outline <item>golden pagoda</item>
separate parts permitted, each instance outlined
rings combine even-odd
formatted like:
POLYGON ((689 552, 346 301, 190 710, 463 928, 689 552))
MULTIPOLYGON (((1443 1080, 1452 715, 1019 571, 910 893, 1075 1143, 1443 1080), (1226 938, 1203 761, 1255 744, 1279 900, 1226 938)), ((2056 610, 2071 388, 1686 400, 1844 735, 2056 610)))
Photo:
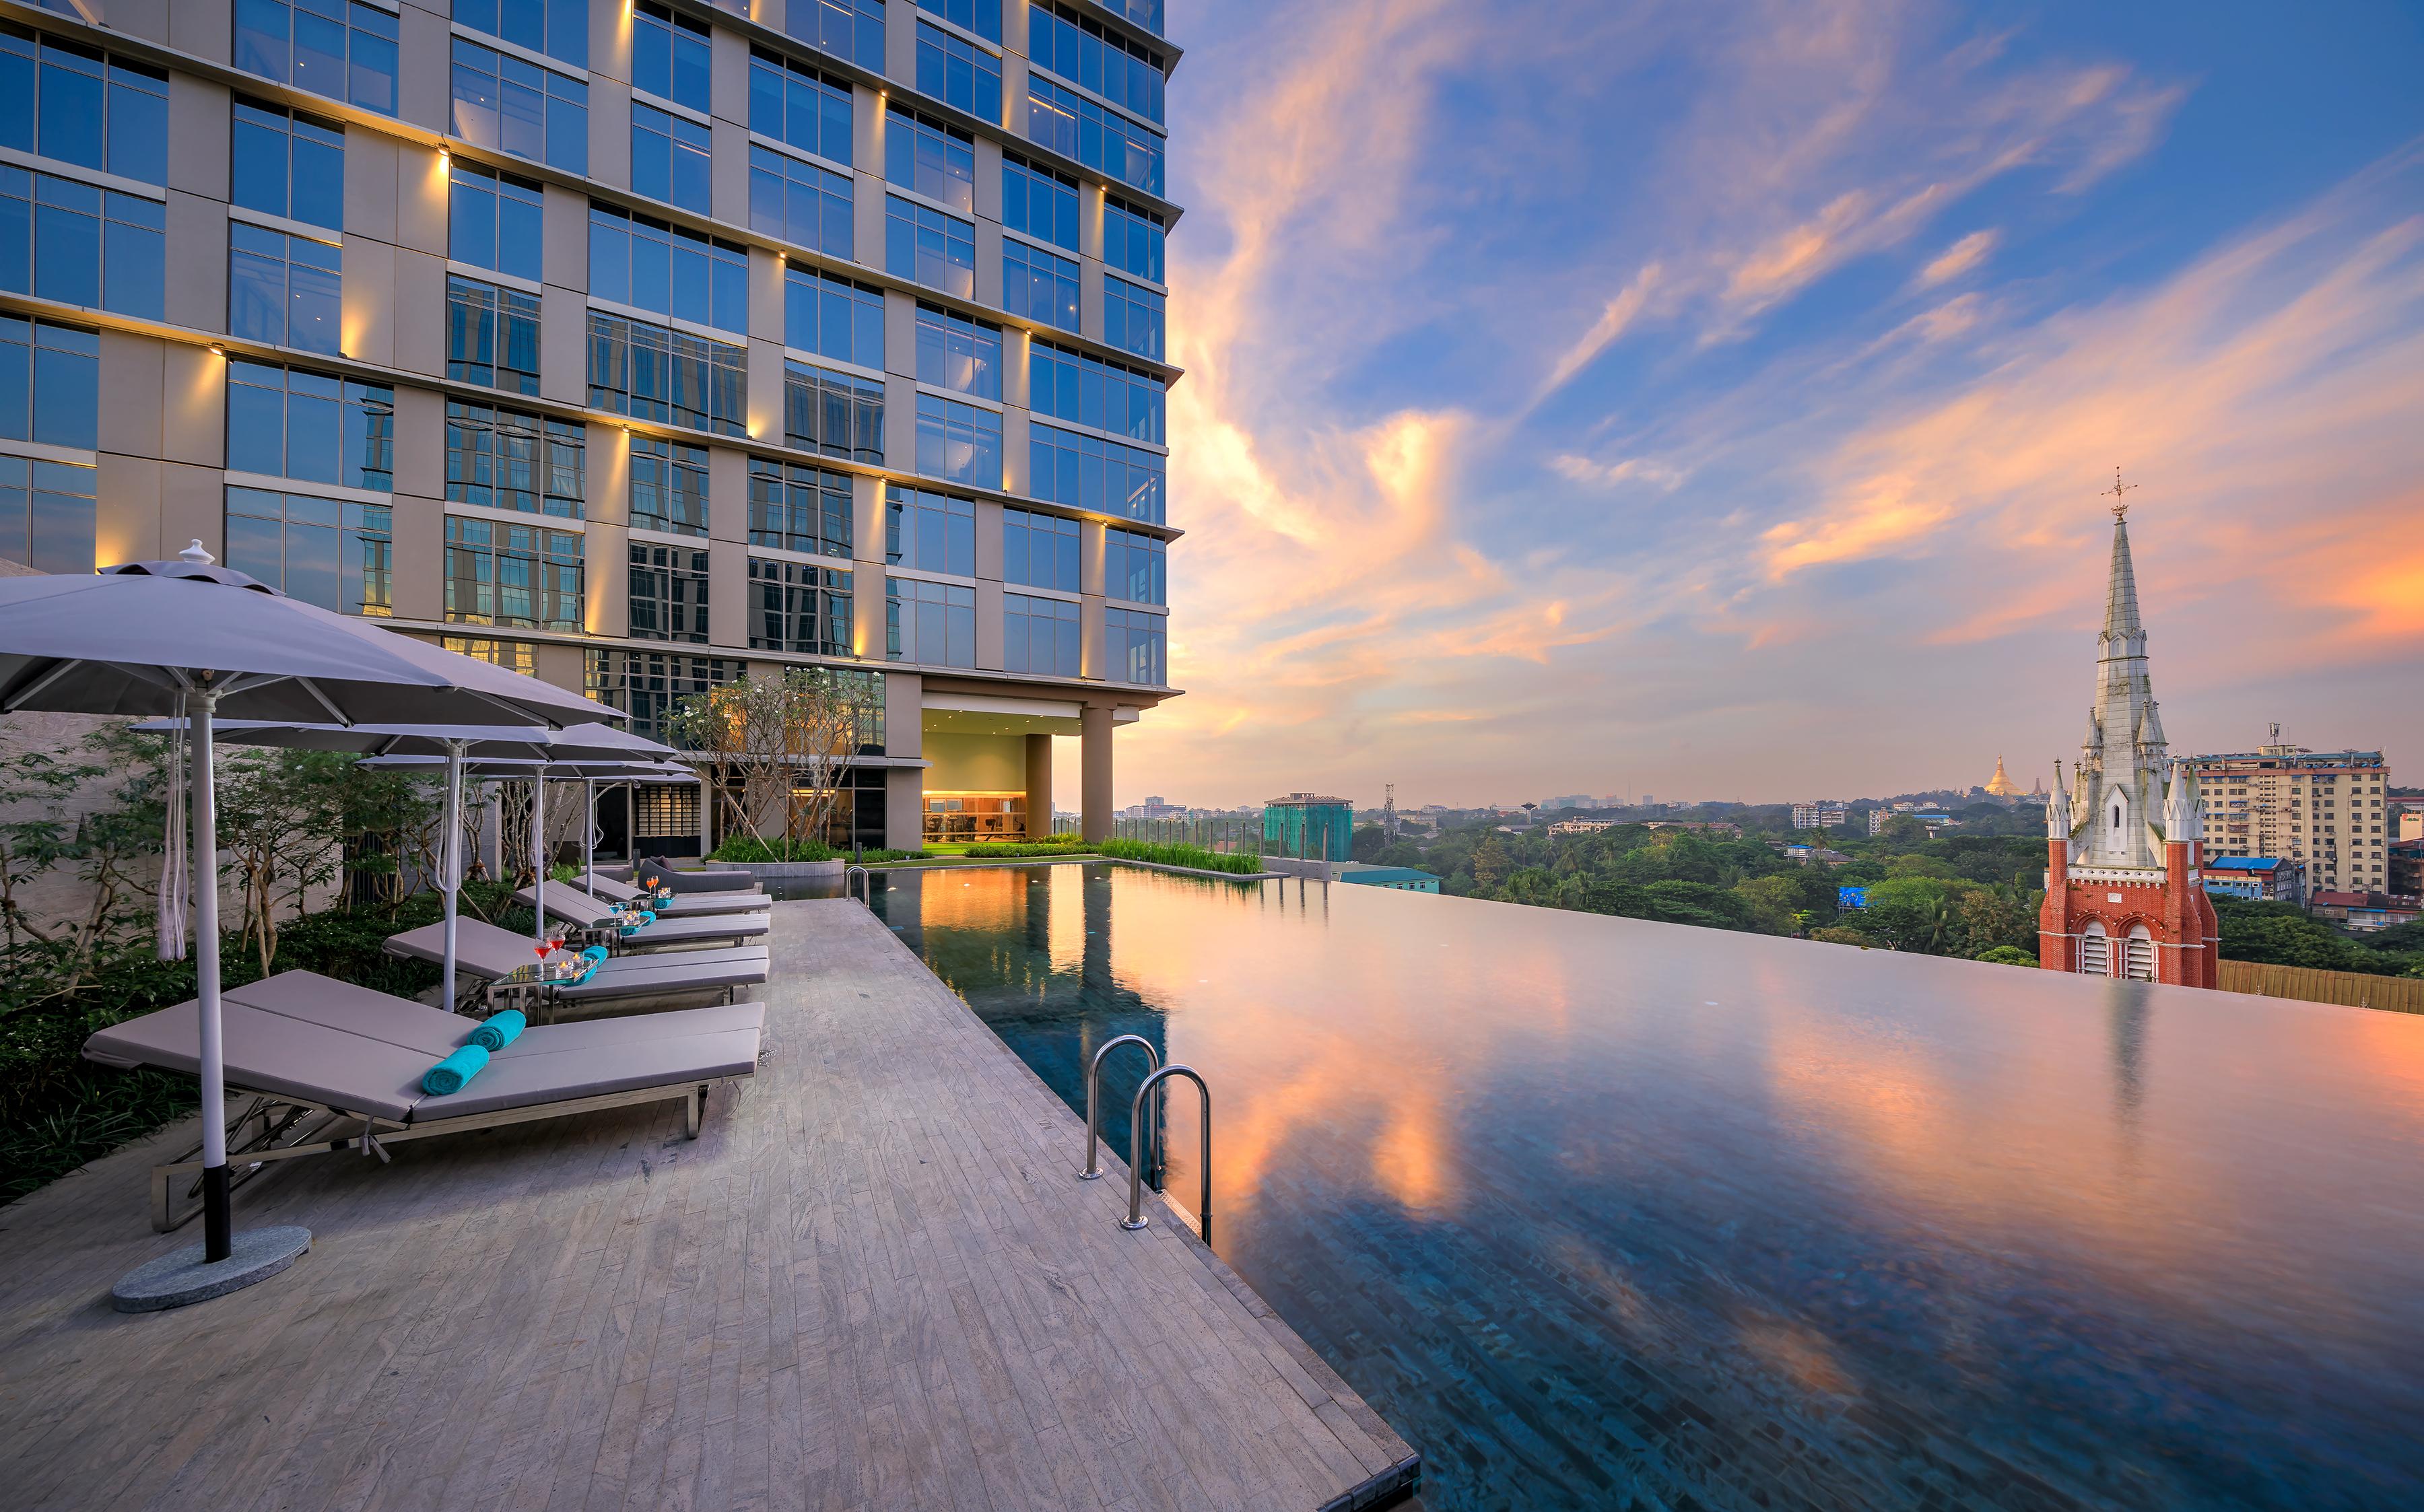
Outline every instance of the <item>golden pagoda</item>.
POLYGON ((2023 795, 2022 789, 2007 776, 2002 758, 1999 754, 1994 774, 1984 790, 1992 797, 2018 797, 2023 795))

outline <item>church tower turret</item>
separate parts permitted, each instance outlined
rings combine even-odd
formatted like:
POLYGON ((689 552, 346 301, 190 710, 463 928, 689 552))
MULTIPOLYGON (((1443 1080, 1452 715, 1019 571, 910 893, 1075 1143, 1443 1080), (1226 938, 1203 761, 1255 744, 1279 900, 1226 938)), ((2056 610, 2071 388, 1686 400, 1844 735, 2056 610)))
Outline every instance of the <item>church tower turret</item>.
POLYGON ((2217 926, 2201 877, 2201 812, 2192 769, 2172 760, 2151 686, 2123 496, 2128 489, 2115 470, 2114 522, 2096 692, 2079 768, 2065 794, 2057 763, 2056 794, 2048 801, 2049 863, 2040 926, 2040 964, 2056 969, 2199 986, 2214 986, 2217 926))

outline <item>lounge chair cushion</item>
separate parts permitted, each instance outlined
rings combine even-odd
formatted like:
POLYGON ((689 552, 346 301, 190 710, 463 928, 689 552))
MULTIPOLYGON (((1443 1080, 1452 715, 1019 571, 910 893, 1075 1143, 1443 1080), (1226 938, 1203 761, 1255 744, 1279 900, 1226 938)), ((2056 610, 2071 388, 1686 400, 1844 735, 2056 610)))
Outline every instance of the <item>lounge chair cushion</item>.
POLYGON ((764 947, 746 947, 729 949, 673 952, 659 955, 621 957, 605 963, 585 981, 557 987, 555 995, 566 1002, 726 988, 764 983, 770 972, 770 955, 764 947))
POLYGON ((640 864, 638 874, 641 879, 652 883, 661 878, 669 883, 677 894, 707 892, 757 890, 757 883, 754 874, 743 870, 689 870, 676 869, 650 859, 640 864))
POLYGON ((559 1046, 540 1026, 491 1058, 481 1074, 455 1095, 424 1099, 415 1109, 418 1119, 452 1118, 654 1087, 747 1074, 754 1071, 761 1036, 753 1028, 559 1046))
MULTIPOLYGON (((399 1122, 407 1120, 424 1095, 420 1084, 434 1057, 422 1051, 256 1008, 223 995, 221 1016, 223 1056, 228 1082, 236 1087, 399 1122)), ((88 1040, 84 1054, 106 1065, 154 1067, 199 1074, 199 1001, 190 1001, 112 1026, 88 1040)))
MULTIPOLYGON (((771 931, 769 916, 761 914, 706 915, 689 918, 661 918, 622 938, 626 947, 642 949, 708 940, 759 936, 771 931)), ((545 897, 547 913, 581 929, 611 928, 612 907, 586 894, 564 884, 550 884, 545 897)), ((523 906, 536 906, 536 889, 525 888, 514 895, 523 906)))
MULTIPOLYGON (((697 893, 686 896, 678 894, 664 902, 649 901, 645 904, 661 917, 753 911, 770 909, 773 900, 770 895, 755 890, 744 892, 697 893)), ((592 875, 581 889, 610 906, 633 904, 652 897, 637 888, 600 875, 592 875)))

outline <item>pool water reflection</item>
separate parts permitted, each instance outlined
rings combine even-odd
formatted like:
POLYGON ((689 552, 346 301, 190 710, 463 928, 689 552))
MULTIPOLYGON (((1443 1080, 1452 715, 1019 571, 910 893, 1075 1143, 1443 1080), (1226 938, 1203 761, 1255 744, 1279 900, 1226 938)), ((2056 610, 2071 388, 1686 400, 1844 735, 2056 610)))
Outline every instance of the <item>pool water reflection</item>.
MULTIPOLYGON (((1203 1072, 1214 1096, 1217 1249, 1425 1456, 1429 1506, 2424 1506, 2424 1018, 2128 984, 1351 886, 1220 883, 1121 867, 1067 866, 879 876, 877 911, 1076 1110, 1092 1047, 1132 1031, 1203 1072)), ((1170 1189, 1194 1206, 1192 1094, 1169 1103, 1170 1189)), ((1109 1063, 1106 1128, 1121 1152, 1140 1056, 1109 1063)))

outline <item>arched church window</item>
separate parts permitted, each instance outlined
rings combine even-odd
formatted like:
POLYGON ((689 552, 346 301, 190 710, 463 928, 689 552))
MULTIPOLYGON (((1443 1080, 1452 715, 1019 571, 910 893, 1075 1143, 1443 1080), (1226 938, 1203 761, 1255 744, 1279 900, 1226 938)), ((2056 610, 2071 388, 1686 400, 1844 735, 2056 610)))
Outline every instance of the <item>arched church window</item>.
POLYGON ((2131 927, 2126 939, 2123 976, 2131 980, 2152 981, 2156 979, 2155 963, 2155 946, 2147 926, 2139 924, 2131 927))
POLYGON ((2105 929, 2099 922, 2090 921, 2085 925, 2081 934, 2079 956, 2079 970, 2082 975, 2112 976, 2111 943, 2105 929))

